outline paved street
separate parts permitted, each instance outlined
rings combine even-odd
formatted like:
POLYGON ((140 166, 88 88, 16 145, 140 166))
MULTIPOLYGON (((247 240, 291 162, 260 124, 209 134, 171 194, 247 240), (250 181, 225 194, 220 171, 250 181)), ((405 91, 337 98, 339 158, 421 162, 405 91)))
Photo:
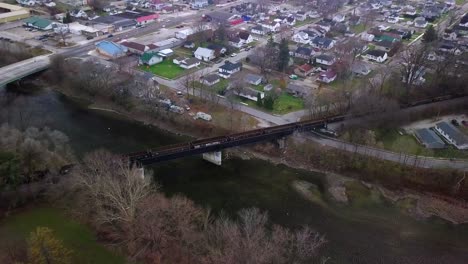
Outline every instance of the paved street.
POLYGON ((45 55, 46 56, 40 56, 18 62, 18 63, 11 64, 0 69, 0 87, 2 87, 10 82, 24 77, 41 70, 47 69, 50 61, 49 56, 45 55))

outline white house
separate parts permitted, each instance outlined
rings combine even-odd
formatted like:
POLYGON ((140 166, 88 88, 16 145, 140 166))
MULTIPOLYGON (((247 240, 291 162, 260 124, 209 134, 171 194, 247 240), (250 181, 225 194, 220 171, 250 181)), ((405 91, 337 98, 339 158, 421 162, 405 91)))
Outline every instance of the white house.
POLYGON ((255 85, 260 85, 263 79, 263 77, 259 75, 253 74, 247 74, 244 78, 245 81, 250 84, 255 85))
POLYGON ((160 56, 156 53, 152 53, 146 52, 140 57, 139 62, 140 65, 147 65, 151 66, 159 63, 163 61, 163 57, 160 56))
POLYGON ((414 26, 418 28, 425 28, 428 24, 428 23, 424 17, 418 17, 414 19, 414 26))
POLYGON ((316 62, 316 63, 324 65, 329 66, 333 65, 335 62, 335 57, 334 57, 330 55, 325 54, 321 54, 315 58, 316 62))
POLYGON ((450 124, 446 122, 439 122, 434 127, 436 131, 437 132, 442 136, 451 144, 455 146, 456 148, 461 149, 468 149, 468 137, 464 134, 457 128, 450 124))
POLYGON ((70 11, 70 16, 78 18, 86 18, 88 17, 87 13, 83 10, 79 9, 75 9, 75 10, 70 11))
POLYGON ((201 47, 198 47, 194 54, 196 58, 202 61, 210 61, 214 59, 215 57, 215 51, 213 50, 201 47))
POLYGON ((209 86, 213 86, 215 84, 220 82, 220 77, 218 75, 214 74, 210 74, 206 76, 203 76, 202 83, 209 86))
POLYGON ((268 33, 268 30, 264 28, 262 27, 264 26, 258 25, 252 28, 251 29, 251 33, 253 34, 260 35, 264 35, 268 33))
POLYGON ((238 36, 241 40, 243 43, 244 44, 248 44, 254 41, 254 38, 253 37, 249 32, 245 31, 240 31, 238 35, 238 36))
POLYGON ((188 39, 186 38, 194 33, 194 30, 190 28, 186 28, 188 29, 184 29, 175 33, 175 37, 179 39, 184 39, 182 40, 188 39))
POLYGON ((238 36, 234 36, 234 37, 229 38, 229 45, 234 47, 237 48, 241 48, 243 46, 243 42, 238 36))
POLYGON ((278 22, 272 21, 273 22, 265 23, 260 23, 260 24, 262 27, 267 29, 267 31, 272 32, 278 32, 281 26, 282 25, 278 22))
POLYGON ((227 78, 231 77, 231 75, 240 71, 242 67, 242 64, 238 62, 239 63, 232 63, 228 61, 226 61, 224 65, 223 65, 218 69, 218 73, 220 77, 227 79, 227 78))
POLYGON ((186 69, 190 69, 199 66, 201 62, 198 59, 194 58, 188 58, 190 59, 186 59, 180 62, 179 66, 182 68, 186 69))
POLYGON ((310 40, 308 34, 302 31, 295 33, 292 38, 292 42, 293 41, 297 43, 305 44, 309 44, 310 40))
POLYGON ((368 59, 368 60, 372 60, 380 63, 385 62, 383 61, 387 60, 388 56, 387 52, 382 50, 378 50, 374 49, 376 50, 369 50, 364 57, 368 59))
POLYGON ((345 21, 346 16, 342 14, 338 14, 334 15, 332 20, 335 22, 340 23, 345 21))
POLYGON ((361 35, 361 39, 366 41, 368 42, 372 42, 374 40, 375 36, 375 35, 367 33, 368 32, 363 32, 361 35))

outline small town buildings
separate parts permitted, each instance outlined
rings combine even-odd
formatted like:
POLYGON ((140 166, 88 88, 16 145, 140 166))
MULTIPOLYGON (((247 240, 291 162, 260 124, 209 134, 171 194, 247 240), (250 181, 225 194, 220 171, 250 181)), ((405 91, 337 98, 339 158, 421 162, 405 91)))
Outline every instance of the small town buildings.
POLYGON ((342 14, 337 14, 333 16, 332 20, 335 22, 340 23, 345 21, 346 16, 342 14))
POLYGON ((215 84, 220 82, 220 78, 219 75, 215 74, 210 74, 208 75, 203 77, 202 79, 202 83, 206 85, 211 86, 215 85, 215 84))
POLYGON ((25 26, 41 30, 43 31, 52 30, 54 25, 56 23, 50 20, 38 17, 31 17, 24 20, 23 23, 25 26))
POLYGON ((164 58, 155 52, 146 52, 142 54, 139 59, 139 64, 142 65, 146 65, 151 66, 159 63, 163 61, 164 58))
POLYGON ((260 99, 264 99, 265 95, 264 92, 262 92, 246 87, 240 90, 235 90, 234 92, 237 96, 245 98, 256 102, 258 101, 258 97, 260 97, 260 99))
POLYGON ((416 17, 418 18, 414 19, 414 26, 418 28, 424 28, 428 25, 428 21, 427 23, 426 18, 422 17, 416 17))
POLYGON ((373 50, 369 50, 364 57, 368 59, 369 60, 375 61, 381 63, 387 60, 388 56, 387 52, 382 50, 378 50, 377 49, 373 50))
POLYGON ((243 30, 238 33, 238 37, 240 38, 243 43, 243 45, 249 44, 253 42, 254 40, 254 39, 250 33, 247 31, 243 30))
POLYGON ((367 33, 368 32, 363 32, 361 35, 361 39, 366 41, 368 42, 372 42, 374 40, 375 36, 375 35, 367 33))
POLYGON ((183 39, 184 40, 188 38, 188 36, 192 35, 194 32, 194 30, 190 28, 186 28, 188 29, 184 29, 179 31, 175 33, 175 37, 179 39, 183 39))
POLYGON ((120 45, 125 46, 128 50, 130 52, 136 54, 141 55, 146 52, 149 48, 145 45, 135 42, 129 41, 125 41, 121 43, 120 44, 120 45))
POLYGON ((468 149, 468 137, 459 130, 459 129, 452 125, 446 122, 440 122, 435 125, 435 130, 452 145, 459 149, 468 149))
POLYGON ((223 46, 218 44, 210 44, 206 47, 209 49, 214 50, 216 58, 217 57, 218 57, 226 53, 228 49, 223 46))
POLYGON ((244 78, 245 82, 256 86, 261 84, 263 79, 263 77, 259 75, 253 74, 247 74, 244 78))
POLYGON ((218 72, 219 76, 226 79, 229 78, 235 73, 239 72, 242 68, 242 63, 238 62, 236 63, 232 63, 229 61, 225 61, 225 64, 221 66, 218 70, 218 72))
POLYGON ((210 61, 216 58, 215 53, 215 51, 207 48, 199 47, 197 49, 194 54, 196 58, 202 61, 210 61))
POLYGON ((293 41, 297 43, 304 44, 308 44, 310 43, 310 39, 308 34, 307 33, 303 31, 299 31, 293 35, 292 40, 293 41))
POLYGON ((468 28, 468 13, 466 13, 460 20, 459 26, 461 27, 468 28))
POLYGON ((229 42, 228 42, 230 46, 237 48, 241 48, 243 46, 243 42, 238 36, 234 36, 229 38, 229 42))
POLYGON ((209 5, 209 1, 207 0, 192 0, 190 3, 190 7, 193 9, 198 9, 206 7, 209 5))
POLYGON ((126 55, 127 51, 128 51, 126 47, 110 41, 101 41, 97 43, 96 44, 96 50, 99 54, 109 58, 116 58, 121 57, 126 55))
POLYGON ((192 41, 185 41, 183 45, 184 48, 191 49, 195 48, 195 43, 192 41))
POLYGON ((168 48, 161 50, 157 53, 161 56, 165 58, 168 57, 172 56, 174 53, 175 52, 171 49, 168 48))
POLYGON ((187 58, 189 59, 182 60, 179 65, 182 68, 187 69, 191 69, 197 67, 201 64, 200 60, 199 60, 196 58, 187 58))
POLYGON ((446 146, 444 142, 442 140, 434 131, 427 128, 423 128, 421 129, 417 129, 414 134, 417 140, 423 145, 427 148, 432 149, 438 149, 445 148, 446 146))
POLYGON ((329 70, 326 71, 319 74, 318 81, 325 83, 327 83, 327 84, 332 82, 336 79, 337 75, 334 71, 329 69, 329 70))
POLYGON ((292 51, 292 55, 297 58, 299 58, 307 60, 311 59, 311 56, 315 53, 312 49, 305 47, 297 47, 296 51, 292 51))
POLYGON ((260 22, 259 25, 263 27, 263 28, 267 30, 267 34, 269 32, 278 32, 280 30, 281 26, 282 25, 278 22, 274 21, 268 22, 270 21, 266 21, 264 22, 260 22))

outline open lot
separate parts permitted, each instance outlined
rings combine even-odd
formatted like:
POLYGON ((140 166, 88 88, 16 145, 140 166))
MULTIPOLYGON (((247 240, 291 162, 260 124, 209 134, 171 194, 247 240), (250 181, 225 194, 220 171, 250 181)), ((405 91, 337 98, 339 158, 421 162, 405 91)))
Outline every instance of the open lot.
POLYGON ((57 209, 49 208, 35 208, 18 213, 6 218, 0 225, 0 250, 7 248, 1 246, 10 241, 21 240, 27 239, 30 233, 38 227, 47 227, 53 230, 55 236, 59 239, 63 241, 65 247, 72 250, 72 261, 77 264, 84 263, 97 263, 95 264, 107 263, 111 264, 118 263, 126 263, 125 258, 111 252, 102 245, 98 244, 94 235, 88 228, 66 216, 62 212, 57 209))
POLYGON ((193 70, 197 70, 200 68, 195 68, 190 70, 186 70, 177 65, 172 62, 172 59, 168 58, 161 62, 152 66, 142 65, 138 67, 141 70, 145 71, 150 72, 158 76, 169 79, 175 79, 193 70))

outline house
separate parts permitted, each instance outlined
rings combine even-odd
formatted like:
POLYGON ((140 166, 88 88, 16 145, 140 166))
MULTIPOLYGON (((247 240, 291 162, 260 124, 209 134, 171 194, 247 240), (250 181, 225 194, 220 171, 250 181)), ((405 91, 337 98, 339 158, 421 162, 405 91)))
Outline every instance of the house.
POLYGON ((228 42, 230 46, 237 48, 241 48, 243 45, 243 41, 237 36, 233 36, 235 37, 230 37, 228 42))
POLYGON ((333 26, 328 22, 322 20, 322 21, 317 22, 316 25, 327 32, 329 32, 331 30, 331 26, 333 26))
POLYGON ((179 64, 186 59, 188 58, 180 57, 176 57, 174 58, 173 58, 172 62, 177 65, 181 65, 179 64))
POLYGON ((332 82, 336 79, 337 75, 335 71, 331 70, 328 70, 325 72, 320 73, 320 74, 317 80, 324 83, 328 83, 327 84, 332 82))
POLYGON ((232 63, 229 61, 225 61, 225 64, 221 66, 218 70, 218 72, 219 76, 226 79, 231 77, 233 73, 239 72, 242 68, 242 63, 238 62, 236 63, 232 63))
POLYGON ((175 33, 175 38, 182 39, 184 40, 188 38, 188 36, 192 35, 194 32, 194 30, 190 28, 186 28, 188 29, 184 29, 179 31, 175 33))
POLYGON ((428 25, 428 21, 427 23, 426 18, 422 17, 416 17, 418 18, 414 19, 414 26, 418 28, 424 28, 428 25))
POLYGON ((197 48, 197 49, 194 54, 196 58, 202 61, 210 61, 216 58, 215 53, 215 51, 211 49, 201 47, 197 48))
POLYGON ((361 39, 366 41, 368 42, 372 42, 374 40, 375 36, 375 35, 367 33, 368 32, 363 32, 361 35, 361 39))
POLYGON ((244 78, 245 82, 246 82, 253 85, 260 85, 263 79, 263 77, 259 75, 253 74, 247 74, 244 78))
POLYGON ((261 35, 266 35, 268 32, 268 30, 263 27, 264 26, 258 25, 251 28, 251 32, 252 34, 261 35))
POLYGON ((336 60, 334 56, 326 54, 321 54, 315 58, 316 63, 327 66, 330 66, 334 64, 336 60))
POLYGON ((461 149, 468 149, 468 137, 464 134, 457 128, 450 124, 446 122, 440 122, 435 125, 434 129, 444 138, 451 144, 455 146, 456 148, 461 149))
POLYGON ((387 40, 383 40, 385 41, 375 42, 374 44, 376 49, 380 50, 389 51, 394 47, 394 42, 389 41, 387 40))
POLYGON ((227 50, 224 46, 217 44, 211 44, 206 47, 209 49, 214 50, 216 58, 217 57, 218 57, 226 53, 227 51, 227 50))
POLYGON ((24 20, 23 23, 25 26, 38 29, 43 31, 52 30, 54 25, 56 24, 56 23, 50 20, 38 17, 31 17, 24 20))
POLYGON ((337 41, 327 38, 320 37, 316 37, 311 41, 311 45, 315 48, 323 49, 327 50, 333 48, 336 42, 337 41))
POLYGON ((456 32, 450 29, 447 29, 444 31, 443 38, 445 40, 453 41, 458 39, 457 38, 458 36, 456 32))
POLYGON ((203 77, 202 82, 204 84, 209 86, 213 86, 215 84, 220 82, 220 77, 218 75, 214 74, 210 74, 208 75, 203 77))
POLYGON ((158 54, 154 52, 146 52, 142 54, 139 59, 139 64, 142 65, 146 65, 151 66, 159 63, 163 61, 163 57, 162 57, 158 54))
POLYGON ((309 36, 306 32, 302 31, 299 31, 293 35, 292 40, 293 41, 297 43, 304 44, 309 44, 310 42, 309 36))
POLYGON ((175 52, 171 49, 167 48, 167 49, 160 50, 158 53, 160 56, 165 57, 169 57, 173 55, 174 53, 175 52))
POLYGON ((112 58, 116 58, 120 57, 125 56, 128 50, 127 48, 123 46, 110 41, 99 41, 101 42, 96 43, 96 51, 100 54, 106 57, 112 58))
POLYGON ((87 13, 83 10, 79 9, 75 9, 69 12, 70 16, 77 18, 85 18, 85 20, 88 16, 87 13))
POLYGON ((362 61, 355 61, 351 66, 351 72, 359 76, 364 76, 368 75, 371 71, 371 69, 370 65, 362 61))
POLYGON ((295 17, 293 16, 289 16, 283 20, 283 23, 289 25, 287 26, 291 26, 291 27, 295 25, 296 23, 295 17))
POLYGON ((281 26, 280 22, 272 21, 270 22, 261 22, 259 25, 266 29, 268 33, 269 32, 278 32, 280 30, 281 26))
POLYGON ((207 7, 209 5, 209 1, 207 0, 192 0, 190 3, 190 7, 193 9, 197 9, 207 7))
POLYGON ((243 31, 245 30, 239 32, 238 37, 240 38, 244 45, 247 44, 249 44, 253 42, 254 40, 251 34, 247 31, 243 31))
POLYGON ((261 92, 253 89, 251 88, 245 87, 239 90, 235 90, 234 93, 235 94, 238 96, 251 100, 256 102, 258 101, 258 97, 260 97, 260 99, 264 99, 265 95, 264 92, 261 92))
POLYGON ((207 14, 203 15, 204 20, 208 22, 211 22, 217 24, 222 24, 226 26, 235 25, 236 25, 243 22, 243 19, 238 15, 232 13, 220 11, 214 11, 207 14))
POLYGON ((188 69, 194 68, 199 66, 201 62, 196 58, 191 58, 187 59, 180 61, 179 65, 181 68, 188 69))
POLYGON ((388 57, 388 55, 386 51, 380 50, 374 49, 376 50, 371 50, 367 51, 366 55, 364 57, 368 59, 368 60, 372 60, 380 63, 384 62, 388 57))
POLYGON ((294 71, 297 75, 302 77, 306 77, 312 73, 314 69, 312 65, 305 63, 305 64, 298 66, 294 71))
POLYGON ((286 88, 287 93, 288 93, 296 97, 304 98, 310 94, 310 89, 302 85, 295 84, 290 82, 286 88))
POLYGON ((332 20, 335 22, 340 23, 345 21, 346 16, 342 14, 337 14, 333 16, 332 20))
POLYGON ((126 47, 127 48, 129 52, 134 53, 140 55, 141 55, 150 48, 146 47, 148 46, 139 43, 133 42, 130 41, 130 42, 125 41, 121 43, 121 45, 126 47))
POLYGON ((427 148, 432 149, 438 149, 445 148, 445 144, 442 140, 434 131, 427 128, 423 128, 421 129, 417 129, 414 134, 417 140, 423 145, 427 148))
POLYGON ((192 41, 185 41, 183 47, 188 49, 192 49, 195 48, 195 43, 192 41))
POLYGON ((301 21, 305 21, 307 19, 307 15, 306 12, 302 11, 297 11, 295 15, 294 15, 297 20, 301 21))
POLYGON ((294 57, 303 59, 308 60, 309 60, 314 53, 315 52, 311 49, 306 47, 297 47, 296 51, 292 54, 294 57))

